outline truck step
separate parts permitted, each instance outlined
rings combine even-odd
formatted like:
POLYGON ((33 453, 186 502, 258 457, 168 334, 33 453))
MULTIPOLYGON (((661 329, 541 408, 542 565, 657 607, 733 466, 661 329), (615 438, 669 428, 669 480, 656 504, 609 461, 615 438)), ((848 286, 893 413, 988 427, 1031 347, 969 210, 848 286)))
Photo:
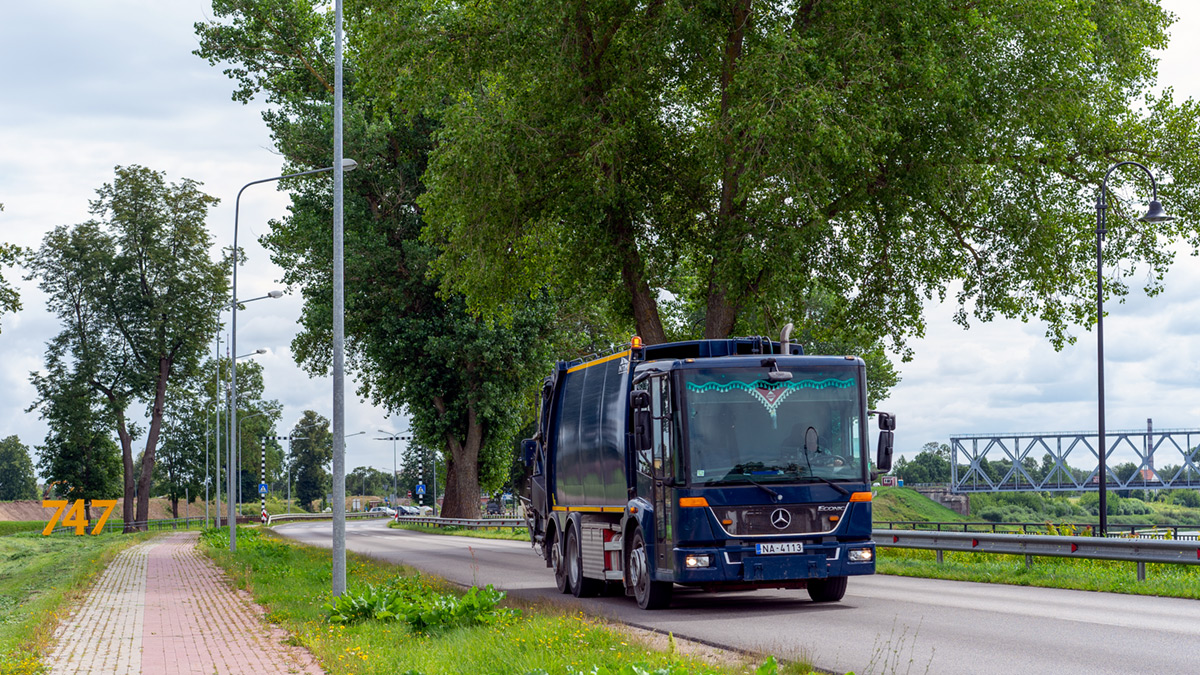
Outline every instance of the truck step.
POLYGON ((624 577, 623 571, 619 570, 609 570, 604 572, 604 576, 605 580, 612 581, 623 581, 624 577))
POLYGON ((604 542, 603 547, 604 551, 623 551, 623 545, 622 540, 618 538, 607 542, 604 542))

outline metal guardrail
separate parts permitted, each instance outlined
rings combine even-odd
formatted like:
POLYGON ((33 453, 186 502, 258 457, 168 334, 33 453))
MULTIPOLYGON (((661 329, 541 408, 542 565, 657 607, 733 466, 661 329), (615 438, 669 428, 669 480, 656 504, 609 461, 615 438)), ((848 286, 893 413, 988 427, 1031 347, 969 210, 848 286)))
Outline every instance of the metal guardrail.
MULTIPOLYGON (((334 514, 330 513, 294 513, 290 514, 280 514, 268 515, 267 527, 271 527, 277 522, 293 520, 332 520, 334 514)), ((362 512, 360 513, 349 513, 345 514, 347 519, 392 518, 383 512, 362 512)))
POLYGON ((904 548, 937 551, 937 561, 941 564, 943 551, 976 552, 1026 556, 1026 567, 1032 567, 1034 556, 1125 561, 1137 563, 1137 577, 1139 581, 1145 581, 1145 563, 1200 564, 1200 544, 1194 541, 1169 541, 1153 539, 1131 538, 1066 537, 1034 534, 996 534, 984 532, 945 532, 914 530, 873 530, 872 535, 877 547, 904 548))
POLYGON ((493 518, 471 519, 413 516, 402 516, 395 519, 399 522, 438 526, 444 526, 462 527, 471 529, 488 528, 527 528, 526 520, 517 518, 493 518))
MULTIPOLYGON (((384 517, 402 522, 438 526, 449 526, 471 528, 487 528, 491 527, 506 528, 526 528, 526 523, 523 519, 513 518, 492 518, 470 519, 447 518, 427 516, 401 516, 397 518, 378 512, 373 513, 349 513, 345 515, 349 519, 375 518, 384 517)), ((268 516, 268 528, 278 522, 293 520, 320 520, 333 518, 331 513, 296 513, 294 514, 281 514, 268 516)))
POLYGON ((1196 542, 1122 538, 1070 537, 1041 535, 943 532, 907 530, 874 530, 872 534, 877 546, 914 549, 988 553, 1143 562, 1189 564, 1200 564, 1200 547, 1196 542))
MULTIPOLYGON (((1002 533, 1001 529, 1018 530, 1022 533, 1046 533, 1050 526, 1060 529, 1069 527, 1079 531, 1093 531, 1099 526, 1095 523, 1066 523, 1056 524, 1044 522, 1036 523, 1004 522, 939 522, 917 521, 875 521, 875 525, 885 529, 924 530, 968 532, 981 532, 1002 533)), ((1110 522, 1108 528, 1110 537, 1114 535, 1160 539, 1166 538, 1180 540, 1194 538, 1200 525, 1192 525, 1114 524, 1110 522), (1143 537, 1143 533, 1151 533, 1156 536, 1143 537)))

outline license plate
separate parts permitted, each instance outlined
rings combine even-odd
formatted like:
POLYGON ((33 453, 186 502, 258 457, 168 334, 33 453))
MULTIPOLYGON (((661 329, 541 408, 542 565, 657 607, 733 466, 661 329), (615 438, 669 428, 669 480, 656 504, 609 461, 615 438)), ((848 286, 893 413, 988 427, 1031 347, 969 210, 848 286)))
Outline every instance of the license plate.
POLYGON ((760 555, 769 554, 778 554, 803 553, 803 544, 799 542, 787 542, 785 543, 764 543, 756 544, 756 553, 760 555))

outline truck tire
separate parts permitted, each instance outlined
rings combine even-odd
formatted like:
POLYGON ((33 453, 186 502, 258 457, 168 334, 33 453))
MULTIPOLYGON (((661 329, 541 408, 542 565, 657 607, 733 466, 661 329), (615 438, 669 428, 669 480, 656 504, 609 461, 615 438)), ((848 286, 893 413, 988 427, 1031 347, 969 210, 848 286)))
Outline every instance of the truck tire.
POLYGON ((549 541, 551 561, 551 565, 554 572, 556 587, 560 593, 566 593, 570 591, 567 578, 568 577, 567 568, 559 544, 557 536, 552 536, 549 541))
POLYGON ((669 605, 673 591, 673 583, 656 581, 652 580, 649 573, 649 562, 646 553, 645 539, 640 526, 634 532, 629 551, 626 567, 629 571, 634 589, 634 595, 640 608, 647 610, 664 608, 669 605))
POLYGON ((844 596, 847 586, 848 577, 843 576, 838 577, 832 577, 825 579, 817 579, 809 580, 807 584, 807 589, 811 599, 815 602, 836 602, 841 600, 844 596))
POLYGON ((566 543, 565 562, 570 592, 577 598, 592 597, 598 594, 603 584, 602 580, 591 579, 583 577, 583 562, 578 527, 573 525, 568 528, 566 543))

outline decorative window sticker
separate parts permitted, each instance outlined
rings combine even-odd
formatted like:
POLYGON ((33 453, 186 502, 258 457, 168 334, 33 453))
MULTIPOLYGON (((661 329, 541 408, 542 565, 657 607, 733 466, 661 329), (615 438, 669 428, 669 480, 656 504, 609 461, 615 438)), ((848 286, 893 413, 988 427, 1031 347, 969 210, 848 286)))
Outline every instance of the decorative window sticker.
POLYGON ((773 427, 777 427, 777 407, 794 392, 801 389, 826 389, 835 388, 842 389, 856 386, 853 379, 844 380, 835 378, 828 378, 823 380, 806 380, 779 382, 770 382, 760 379, 749 383, 738 381, 725 383, 709 382, 701 384, 690 382, 686 385, 688 391, 699 393, 728 393, 734 391, 743 391, 749 393, 763 405, 772 419, 773 427))

